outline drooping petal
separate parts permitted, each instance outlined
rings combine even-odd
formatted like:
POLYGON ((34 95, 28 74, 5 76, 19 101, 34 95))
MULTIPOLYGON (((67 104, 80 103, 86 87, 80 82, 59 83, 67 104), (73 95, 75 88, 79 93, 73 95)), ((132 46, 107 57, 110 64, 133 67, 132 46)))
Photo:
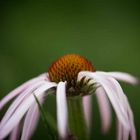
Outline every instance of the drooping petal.
POLYGON ((129 140, 129 134, 131 133, 122 126, 123 128, 122 132, 123 130, 123 139, 121 140, 129 140))
MULTIPOLYGON (((22 118, 24 115, 28 110, 34 102, 36 102, 33 95, 31 94, 28 98, 24 99, 24 100, 19 106, 13 114, 5 124, 3 127, 0 127, 0 139, 2 139, 6 137, 19 122, 22 118)), ((36 96, 36 97, 40 99, 40 96, 41 98, 43 93, 44 95, 44 91, 45 91, 53 87, 56 87, 56 84, 51 82, 47 82, 39 88, 34 91, 34 93, 36 96)))
POLYGON ((123 104, 123 107, 124 105, 126 112, 127 110, 128 119, 130 126, 130 130, 129 131, 127 130, 123 127, 124 132, 123 133, 123 139, 127 139, 127 138, 129 135, 130 134, 132 140, 136 140, 136 132, 134 123, 134 119, 132 110, 129 104, 128 100, 123 91, 119 83, 114 79, 110 78, 111 82, 114 83, 114 87, 118 92, 117 93, 120 100, 123 104))
POLYGON ((135 126, 134 121, 133 113, 132 112, 130 107, 129 106, 128 104, 128 111, 129 117, 131 128, 130 132, 130 136, 132 140, 136 140, 137 139, 135 126))
MULTIPOLYGON (((117 113, 117 111, 120 107, 120 116, 123 116, 120 118, 117 114, 118 118, 118 120, 121 125, 120 126, 118 136, 119 138, 117 139, 122 139, 122 140, 126 139, 127 140, 130 134, 132 140, 136 140, 136 132, 134 122, 133 114, 130 106, 126 96, 125 95, 120 85, 113 77, 108 75, 109 74, 103 74, 106 72, 98 72, 93 74, 85 72, 82 72, 80 76, 80 79, 82 76, 86 76, 91 77, 95 79, 103 86, 107 93, 107 90, 108 92, 107 86, 112 90, 112 94, 114 95, 117 105, 118 103, 118 108, 116 110, 116 115, 117 113), (126 123, 128 123, 128 126, 130 127, 127 127, 126 123), (122 120, 123 118, 123 122, 122 120), (125 120, 125 124, 124 122, 125 120)), ((112 104, 114 107, 113 103, 112 104)), ((111 92, 110 93, 111 95, 111 92)))
POLYGON ((91 114, 92 116, 91 111, 91 106, 92 108, 91 103, 91 96, 90 95, 88 96, 83 97, 83 108, 86 122, 86 124, 89 130, 90 127, 91 121, 91 114))
POLYGON ((116 80, 121 81, 132 84, 133 85, 139 84, 138 83, 138 79, 132 75, 128 73, 120 72, 105 72, 97 71, 97 73, 103 74, 111 76, 116 79, 116 80))
POLYGON ((120 122, 120 121, 117 120, 117 140, 124 140, 122 139, 123 137, 123 131, 122 126, 120 122))
POLYGON ((100 114, 101 118, 102 128, 102 132, 104 133, 108 132, 109 129, 111 124, 111 110, 108 99, 104 90, 102 87, 98 87, 100 88, 97 88, 96 93, 97 100, 99 107, 100 114))
MULTIPOLYGON (((27 113, 27 114, 24 121, 23 129, 22 133, 21 140, 29 140, 29 139, 32 135, 35 130, 36 127, 39 119, 39 111, 37 103, 34 103, 31 107, 27 113)), ((40 102, 42 102, 42 99, 40 99, 40 102)))
POLYGON ((7 94, 0 102, 0 111, 6 103, 16 96, 22 92, 27 88, 35 83, 39 81, 46 80, 48 80, 48 74, 46 73, 42 74, 41 75, 26 82, 20 86, 18 87, 14 90, 7 94))
POLYGON ((20 133, 21 128, 20 124, 21 126, 20 122, 12 131, 10 135, 10 140, 18 140, 20 133))
POLYGON ((124 128, 124 127, 118 119, 117 124, 117 140, 128 140, 129 138, 129 131, 124 128))
POLYGON ((113 83, 112 83, 107 79, 108 78, 102 75, 97 74, 99 73, 93 72, 95 73, 89 72, 80 72, 78 76, 80 78, 84 76, 85 76, 95 79, 97 82, 98 83, 103 87, 106 92, 105 92, 109 99, 115 111, 118 118, 124 126, 126 129, 130 129, 130 124, 128 122, 128 116, 126 110, 124 109, 124 105, 120 101, 116 94, 117 91, 113 88, 113 86, 114 88, 113 83))
POLYGON ((56 100, 57 104, 57 115, 58 131, 61 138, 65 138, 67 137, 68 121, 68 112, 67 107, 66 92, 66 83, 64 82, 59 82, 58 86, 57 87, 56 98, 57 102, 56 100))
POLYGON ((36 83, 30 87, 25 90, 22 94, 18 96, 12 104, 7 111, 0 124, 0 128, 3 127, 8 120, 19 106, 23 101, 23 100, 29 96, 30 96, 30 93, 31 95, 33 91, 38 88, 42 85, 46 83, 45 81, 40 81, 36 83))

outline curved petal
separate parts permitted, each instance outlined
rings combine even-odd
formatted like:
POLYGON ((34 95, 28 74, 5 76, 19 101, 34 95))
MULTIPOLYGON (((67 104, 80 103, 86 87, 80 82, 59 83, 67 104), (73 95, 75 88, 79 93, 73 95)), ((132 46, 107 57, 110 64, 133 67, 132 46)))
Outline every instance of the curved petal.
POLYGON ((83 98, 83 102, 82 100, 83 104, 83 108, 85 117, 86 123, 88 130, 90 128, 91 120, 91 114, 92 116, 91 111, 91 106, 92 108, 91 103, 91 96, 90 95, 88 96, 84 96, 83 98))
POLYGON ((128 100, 123 91, 120 85, 116 80, 111 78, 110 80, 111 80, 113 84, 114 82, 114 87, 118 92, 117 91, 118 95, 119 99, 120 99, 124 106, 126 111, 127 111, 128 119, 130 126, 130 130, 129 131, 127 130, 123 127, 123 132, 124 130, 123 135, 123 139, 127 139, 127 136, 128 138, 130 133, 130 135, 132 140, 136 140, 136 132, 134 123, 134 119, 132 110, 129 104, 128 100))
POLYGON ((128 105, 128 110, 130 111, 128 111, 130 122, 131 127, 130 136, 132 140, 136 140, 137 139, 135 126, 134 123, 134 119, 133 114, 129 106, 128 105))
POLYGON ((58 131, 61 138, 65 138, 67 137, 68 121, 68 112, 67 107, 66 92, 66 83, 64 82, 59 82, 58 86, 57 87, 56 99, 57 101, 57 115, 58 131))
POLYGON ((2 125, 6 125, 5 124, 15 111, 23 101, 23 100, 29 96, 30 96, 30 95, 34 90, 38 88, 42 85, 46 83, 45 81, 41 81, 39 82, 38 82, 33 85, 25 90, 22 94, 18 96, 9 108, 3 118, 0 124, 0 128, 4 126, 2 125))
POLYGON ((21 128, 20 124, 21 126, 20 122, 12 131, 12 133, 10 135, 10 140, 18 140, 20 133, 21 128))
MULTIPOLYGON (((22 102, 19 106, 14 113, 5 124, 3 127, 0 127, 0 139, 2 139, 8 135, 12 130, 19 122, 27 111, 35 101, 34 97, 32 94, 22 102)), ((44 95, 44 91, 45 91, 53 87, 56 87, 56 84, 51 82, 47 82, 39 88, 34 91, 34 93, 40 100, 40 96, 41 98, 43 93, 44 95)))
POLYGON ((119 120, 117 122, 117 140, 128 140, 129 138, 129 132, 130 131, 126 130, 125 129, 119 120))
POLYGON ((138 79, 132 75, 128 73, 120 72, 105 72, 97 71, 97 73, 104 74, 110 76, 111 76, 116 79, 116 80, 121 81, 132 84, 133 85, 139 84, 138 83, 138 79))
POLYGON ((109 103, 109 101, 103 88, 102 87, 98 87, 100 88, 97 88, 96 93, 97 100, 99 105, 99 109, 101 118, 102 126, 102 132, 104 133, 108 132, 109 129, 111 124, 111 109, 109 103))
POLYGON ((136 132, 134 122, 133 114, 130 106, 126 96, 125 95, 120 85, 113 77, 108 75, 109 74, 103 74, 106 72, 100 72, 92 74, 88 72, 82 72, 80 76, 80 77, 84 76, 88 76, 93 78, 97 80, 104 88, 106 90, 106 94, 108 91, 108 96, 114 107, 115 110, 118 117, 118 120, 121 125, 119 128, 120 129, 118 135, 118 139, 128 139, 129 136, 129 134, 132 140, 136 140, 136 132), (115 100, 113 101, 111 101, 112 100, 109 96, 109 95, 113 95, 115 100), (113 103, 114 102, 117 105, 113 105, 113 103), (111 89, 108 89, 109 87, 111 89), (115 102, 116 99, 116 103, 115 102), (116 106, 116 110, 115 108, 116 106), (128 127, 127 125, 128 123, 128 127), (108 85, 108 88, 107 87, 108 85))
POLYGON ((121 100, 123 98, 124 105, 126 110, 127 110, 128 117, 131 129, 130 127, 130 131, 127 132, 127 130, 124 131, 126 131, 125 134, 126 132, 125 137, 129 137, 127 135, 131 134, 130 135, 130 136, 132 140, 136 140, 136 132, 135 128, 134 121, 133 113, 128 101, 127 97, 126 97, 124 93, 123 95, 123 90, 122 90, 120 86, 119 88, 120 85, 116 82, 118 81, 113 81, 117 83, 115 84, 119 87, 117 89, 120 91, 118 93, 120 94, 118 95, 121 100), (128 132, 129 134, 127 134, 128 132))
MULTIPOLYGON (((39 111, 37 103, 34 103, 27 113, 27 114, 24 121, 23 129, 22 133, 21 140, 28 140, 31 136, 35 130, 37 124, 39 119, 39 111)), ((42 102, 41 99, 40 101, 42 102)))
POLYGON ((0 111, 6 103, 16 96, 22 92, 27 88, 33 84, 39 81, 46 80, 48 80, 48 76, 47 73, 43 73, 45 74, 41 74, 41 75, 26 82, 20 86, 18 87, 14 90, 7 94, 0 102, 0 111))
POLYGON ((106 94, 108 97, 115 111, 118 118, 124 126, 126 129, 130 129, 130 125, 128 121, 128 116, 123 104, 119 99, 116 94, 118 92, 112 87, 114 87, 114 83, 111 82, 107 79, 108 78, 102 75, 97 74, 99 73, 93 72, 95 73, 89 72, 80 72, 78 76, 79 76, 80 79, 81 77, 85 76, 95 79, 97 82, 98 83, 103 87, 106 92, 106 94))
POLYGON ((122 138, 124 137, 122 136, 123 134, 122 130, 123 132, 122 126, 120 122, 120 121, 117 120, 117 140, 124 140, 122 138))

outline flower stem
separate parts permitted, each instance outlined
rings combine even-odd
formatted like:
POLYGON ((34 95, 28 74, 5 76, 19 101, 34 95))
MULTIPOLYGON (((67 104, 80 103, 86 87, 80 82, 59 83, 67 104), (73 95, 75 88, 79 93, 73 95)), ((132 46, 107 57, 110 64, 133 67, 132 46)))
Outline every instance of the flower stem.
POLYGON ((69 124, 70 130, 72 134, 73 136, 74 134, 74 139, 78 140, 82 140, 82 139, 86 140, 88 139, 87 130, 86 126, 85 121, 83 110, 82 101, 82 97, 77 97, 75 98, 68 98, 68 102, 69 118, 69 124))

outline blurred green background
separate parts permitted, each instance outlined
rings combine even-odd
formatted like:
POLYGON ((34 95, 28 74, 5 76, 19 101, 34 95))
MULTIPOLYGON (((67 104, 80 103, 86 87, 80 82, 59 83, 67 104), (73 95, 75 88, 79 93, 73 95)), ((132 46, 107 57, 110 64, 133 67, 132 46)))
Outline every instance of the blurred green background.
MULTIPOLYGON (((110 71, 122 71, 131 73, 140 78, 140 4, 136 1, 100 1, 102 0, 94 1, 37 1, 19 2, 11 0, 1 0, 0 3, 0 98, 1 98, 14 88, 29 79, 36 76, 41 73, 46 72, 50 64, 56 59, 64 54, 73 53, 77 53, 86 57, 92 62, 97 70, 110 71)), ((114 140, 116 136, 115 119, 115 115, 113 118, 113 122, 110 131, 107 135, 103 135, 100 130, 100 121, 97 103, 94 95, 93 98, 93 109, 92 134, 91 139, 97 140, 101 139, 114 140)), ((138 137, 140 140, 140 86, 133 87, 122 83, 123 88, 127 95, 135 115, 135 121, 138 137)), ((46 133, 41 121, 36 132, 32 139, 33 140, 45 139, 46 133)), ((51 98, 46 101, 50 110, 54 109, 55 103, 54 105, 55 100, 51 98)))

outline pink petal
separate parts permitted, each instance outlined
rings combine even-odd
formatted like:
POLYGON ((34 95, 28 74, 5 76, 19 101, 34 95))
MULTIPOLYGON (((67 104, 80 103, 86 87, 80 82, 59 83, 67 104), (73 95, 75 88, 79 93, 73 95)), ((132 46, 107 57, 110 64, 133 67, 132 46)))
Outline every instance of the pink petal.
POLYGON ((10 140, 18 140, 20 133, 20 128, 21 130, 20 122, 12 131, 12 133, 10 135, 10 140))
MULTIPOLYGON (((31 95, 23 101, 19 106, 14 113, 9 119, 6 124, 2 127, 0 127, 0 139, 2 139, 6 137, 19 122, 27 111, 31 106, 34 102, 36 102, 33 95, 31 95)), ((43 92, 51 88, 56 86, 56 84, 51 82, 45 82, 47 83, 43 85, 39 88, 34 91, 34 93, 37 97, 37 98, 41 99, 39 98, 43 96, 44 95, 41 95, 45 93, 43 92)))
MULTIPOLYGON (((80 72, 79 77, 79 79, 83 77, 81 76, 85 76, 90 77, 96 79, 96 81, 102 85, 106 91, 106 94, 108 91, 108 96, 115 110, 118 117, 119 124, 118 133, 118 139, 127 140, 130 134, 132 140, 136 140, 136 134, 134 122, 133 114, 130 106, 126 96, 125 95, 120 85, 112 76, 107 73, 103 72, 97 72, 93 73, 89 72, 80 72), (113 95, 110 99, 109 94, 111 95, 111 94, 113 95), (114 101, 115 105, 113 105, 113 103, 114 101), (127 125, 128 122, 128 127, 127 125), (116 99, 116 103, 115 102, 116 99)), ((129 80, 127 81, 131 82, 133 81, 129 80)))
POLYGON ((85 118, 87 127, 88 127, 88 130, 90 128, 91 120, 91 106, 92 108, 91 103, 91 96, 84 96, 83 99, 83 106, 85 118))
POLYGON ((23 100, 29 96, 33 91, 42 85, 46 83, 45 81, 40 81, 36 83, 30 87, 25 90, 22 94, 18 96, 12 104, 7 111, 0 124, 0 128, 4 126, 2 125, 6 125, 5 124, 14 112, 23 101, 23 100))
POLYGON ((129 140, 129 131, 127 130, 122 126, 123 128, 123 140, 129 140))
POLYGON ((43 74, 42 74, 38 77, 32 79, 26 82, 20 86, 16 88, 16 89, 12 91, 7 95, 0 101, 0 111, 6 103, 10 100, 16 96, 20 93, 24 91, 26 88, 35 83, 39 81, 46 80, 48 80, 47 75, 47 73, 43 74))
POLYGON ((128 139, 127 138, 130 132, 130 135, 132 140, 136 140, 136 132, 134 123, 134 119, 132 110, 130 106, 127 98, 123 92, 122 88, 121 87, 117 81, 111 78, 110 80, 114 83, 114 88, 116 88, 118 95, 118 96, 123 104, 123 105, 125 108, 126 112, 127 111, 130 127, 130 131, 125 130, 125 128, 123 128, 125 132, 124 133, 124 139, 128 139))
POLYGON ((31 107, 27 113, 27 114, 24 121, 23 130, 21 138, 21 140, 28 140, 32 135, 35 130, 36 127, 39 119, 39 111, 37 103, 34 103, 31 107))
POLYGON ((132 84, 133 85, 139 84, 138 83, 138 79, 132 75, 128 73, 120 72, 97 72, 101 74, 105 74, 111 76, 117 80, 132 84))
POLYGON ((123 129, 121 124, 118 120, 117 122, 117 140, 123 140, 123 129))
POLYGON ((97 100, 99 105, 99 109, 101 118, 102 126, 102 132, 104 133, 108 132, 109 129, 111 124, 111 110, 108 99, 104 90, 102 87, 98 87, 100 88, 97 88, 96 93, 97 100))
POLYGON ((102 75, 97 74, 99 73, 93 72, 95 73, 89 72, 80 72, 78 76, 79 78, 79 79, 84 76, 86 76, 92 78, 97 81, 97 83, 101 84, 101 86, 105 89, 106 93, 106 94, 108 97, 115 111, 118 118, 127 129, 130 129, 130 126, 128 122, 128 116, 126 110, 124 108, 123 104, 120 103, 122 102, 120 102, 118 97, 116 96, 116 92, 117 92, 113 87, 112 83, 105 77, 102 75))
POLYGON ((58 130, 59 134, 62 139, 65 139, 67 137, 68 121, 68 114, 67 107, 66 92, 66 83, 64 82, 59 82, 58 86, 57 87, 56 99, 57 101, 57 116, 58 130))
POLYGON ((132 140, 136 140, 137 139, 135 127, 134 122, 133 114, 129 106, 128 108, 128 113, 129 111, 128 115, 129 113, 130 126, 131 124, 130 136, 132 140))
POLYGON ((120 121, 117 121, 117 140, 129 140, 129 131, 124 128, 120 121))

